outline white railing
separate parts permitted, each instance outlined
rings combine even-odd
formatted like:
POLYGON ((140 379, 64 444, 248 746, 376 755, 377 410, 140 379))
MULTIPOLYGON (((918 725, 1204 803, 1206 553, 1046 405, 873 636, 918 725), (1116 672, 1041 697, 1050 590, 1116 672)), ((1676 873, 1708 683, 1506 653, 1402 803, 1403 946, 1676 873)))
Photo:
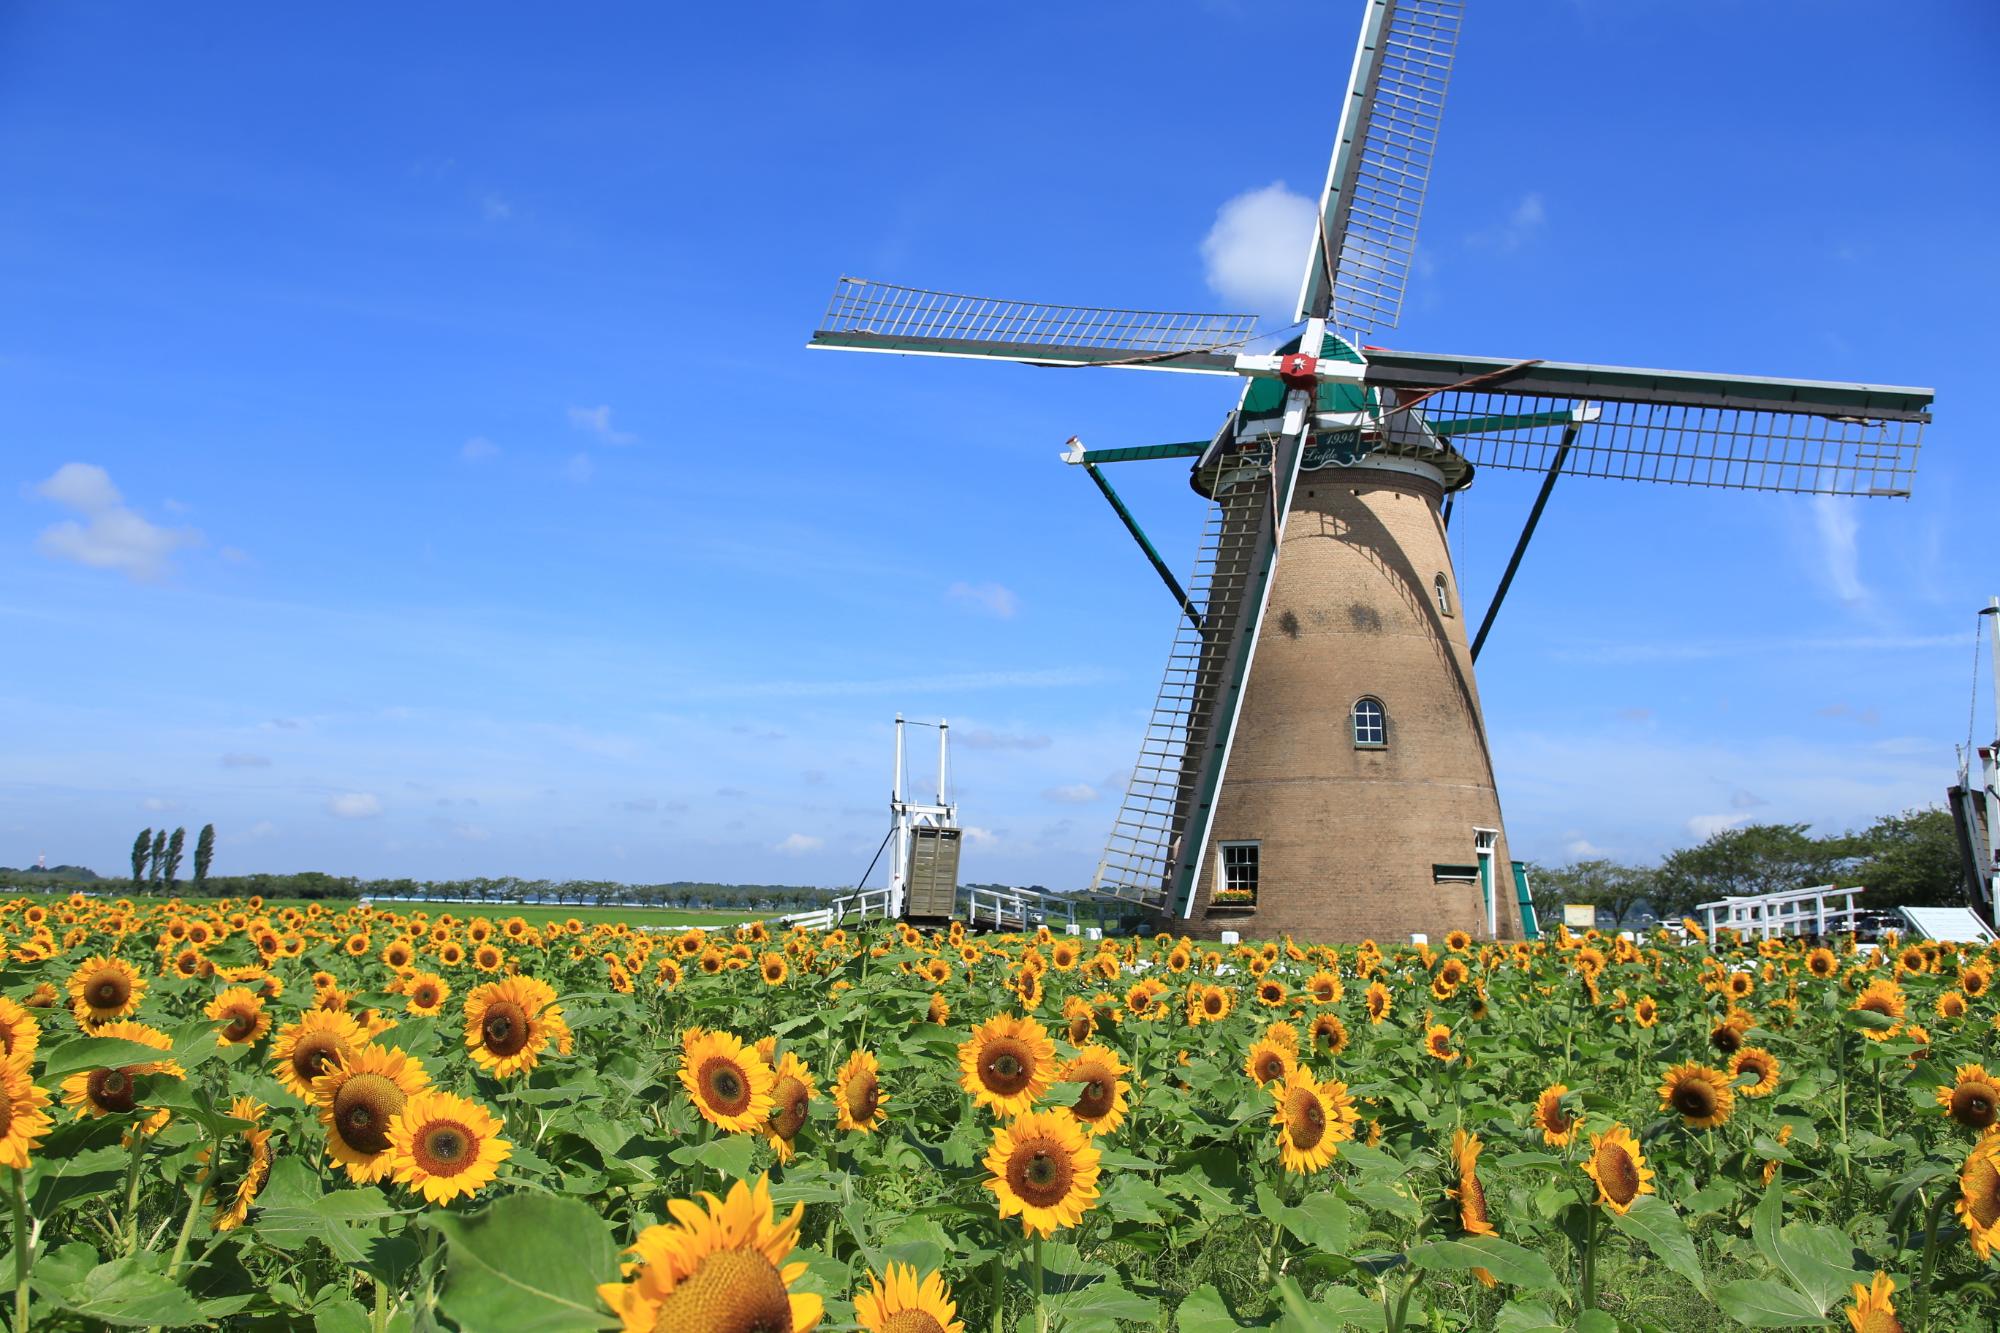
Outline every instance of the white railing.
POLYGON ((1022 889, 983 889, 968 889, 967 906, 968 925, 975 929, 980 928, 983 920, 992 930, 1024 931, 1040 925, 1061 925, 1073 931, 1075 924, 1075 906, 1068 898, 1022 889))
POLYGON ((1807 935, 1823 937, 1833 934, 1854 932, 1859 909, 1853 900, 1865 891, 1863 887, 1842 888, 1828 885, 1763 895, 1733 896, 1697 905, 1712 940, 1717 929, 1726 926, 1745 936, 1759 935, 1763 937, 1807 935))

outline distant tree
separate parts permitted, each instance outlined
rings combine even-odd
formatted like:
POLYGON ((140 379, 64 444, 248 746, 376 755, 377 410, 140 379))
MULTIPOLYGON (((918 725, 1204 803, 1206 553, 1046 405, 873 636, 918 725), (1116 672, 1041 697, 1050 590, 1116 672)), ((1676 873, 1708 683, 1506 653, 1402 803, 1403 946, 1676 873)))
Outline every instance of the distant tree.
POLYGON ((1957 842, 1951 813, 1941 807, 1909 810, 1880 818, 1866 830, 1845 839, 1855 862, 1850 873, 1852 881, 1869 889, 1867 902, 1880 907, 1962 904, 1964 899, 1957 842))
POLYGON ((183 859, 185 840, 185 827, 177 827, 170 836, 165 853, 164 874, 164 889, 170 895, 174 893, 179 869, 183 859))
POLYGON ((151 853, 153 830, 149 827, 142 830, 135 840, 131 852, 132 886, 135 893, 140 893, 144 891, 147 878, 147 864, 151 853))
POLYGON ((1757 895, 1806 888, 1850 878, 1854 858, 1848 837, 1814 838, 1807 833, 1808 824, 1754 824, 1717 832, 1697 846, 1676 851, 1665 858, 1658 871, 1656 910, 1663 916, 1689 915, 1698 903, 1728 896, 1757 895))
POLYGON ((198 836, 194 854, 193 875, 193 891, 197 896, 206 894, 208 877, 213 858, 215 835, 214 825, 210 823, 203 826, 198 836))
POLYGON ((169 834, 163 827, 156 832, 150 853, 149 872, 149 891, 157 893, 162 886, 166 850, 169 834))
POLYGON ((1563 904, 1591 905, 1609 913, 1614 925, 1619 924, 1643 901, 1649 901, 1657 894, 1656 869, 1627 865, 1604 858, 1590 858, 1557 867, 1530 867, 1531 896, 1539 919, 1552 923, 1560 919, 1563 904))

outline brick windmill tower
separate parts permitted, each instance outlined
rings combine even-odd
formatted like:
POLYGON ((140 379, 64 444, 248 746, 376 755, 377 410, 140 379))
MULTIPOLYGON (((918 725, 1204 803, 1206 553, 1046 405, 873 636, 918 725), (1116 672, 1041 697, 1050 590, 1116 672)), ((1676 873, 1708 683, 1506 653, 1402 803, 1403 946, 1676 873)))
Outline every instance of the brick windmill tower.
POLYGON ((1473 665, 1559 475, 1823 495, 1906 496, 1933 393, 1925 389, 1390 351, 1361 341, 1397 324, 1462 13, 1462 0, 1368 0, 1315 234, 1308 247, 1297 323, 1261 352, 1254 317, 1069 307, 985 299, 842 278, 811 347, 1223 375, 1243 381, 1238 402, 1211 439, 1132 448, 1087 449, 1073 440, 1065 457, 1096 484, 1174 596, 1177 631, 1128 789, 1091 888, 1143 908, 1174 930, 1332 940, 1465 930, 1480 938, 1518 938, 1534 929, 1524 887, 1513 880, 1473 665), (1480 467, 1539 471, 1543 483, 1480 628, 1469 636, 1445 537, 1454 502, 1480 467), (1192 579, 1181 584, 1100 470, 1111 463, 1187 459, 1192 487, 1210 503, 1192 579))

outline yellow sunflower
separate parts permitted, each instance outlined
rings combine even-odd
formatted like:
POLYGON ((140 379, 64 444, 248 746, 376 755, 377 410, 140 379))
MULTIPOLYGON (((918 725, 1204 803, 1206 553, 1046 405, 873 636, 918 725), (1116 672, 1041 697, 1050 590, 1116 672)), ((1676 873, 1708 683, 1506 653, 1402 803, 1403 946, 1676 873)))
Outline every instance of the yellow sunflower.
POLYGON ((868 1291, 857 1291, 854 1298, 855 1318, 865 1333, 965 1333, 964 1324, 955 1318, 957 1308, 943 1274, 935 1271, 921 1277, 913 1266, 891 1264, 879 1280, 871 1272, 868 1291))
POLYGON ((1389 988, 1380 981, 1370 982, 1365 994, 1364 1001, 1370 1024, 1379 1024, 1388 1018, 1393 1008, 1393 999, 1389 988))
POLYGON ((1647 1165, 1636 1140, 1625 1126, 1614 1123, 1606 1133, 1591 1135, 1591 1153, 1581 1167, 1598 1186, 1598 1202, 1621 1214, 1626 1213, 1639 1195, 1654 1192, 1652 1171, 1647 1165))
POLYGON ((775 1068, 772 1095, 772 1110, 768 1128, 768 1136, 781 1164, 790 1162, 795 1152, 794 1140, 806 1122, 811 1099, 816 1095, 816 1087, 809 1069, 794 1053, 786 1051, 775 1068))
POLYGON ((1641 996, 1633 1005, 1633 1018, 1636 1025, 1642 1028, 1652 1028, 1658 1023, 1659 1007, 1657 1001, 1652 996, 1641 996))
POLYGON ((352 1016, 340 1011, 313 1010, 303 1013, 300 1019, 279 1029, 271 1044, 270 1053, 278 1080, 291 1094, 303 1101, 312 1101, 311 1082, 329 1067, 366 1043, 366 1033, 352 1016))
POLYGON ((1321 1083, 1306 1068, 1294 1065, 1267 1089, 1276 1104, 1270 1123, 1276 1127, 1281 1161, 1286 1171, 1305 1175, 1325 1167, 1337 1155, 1339 1143, 1353 1139, 1359 1117, 1345 1084, 1334 1079, 1321 1083))
POLYGON ((25 1061, 10 1060, 0 1064, 0 1165, 18 1171, 28 1170, 31 1154, 52 1126, 52 1118, 46 1113, 51 1100, 49 1094, 34 1083, 25 1061))
POLYGON ((429 1017, 439 1014, 452 992, 450 985, 437 972, 419 971, 410 976, 405 984, 406 1010, 411 1014, 429 1017))
POLYGON ((1275 1008, 1284 1005, 1288 997, 1288 991, 1285 985, 1276 979, 1268 977, 1260 981, 1256 989, 1256 996, 1258 1003, 1267 1007, 1275 1008))
POLYGON ((1778 1088, 1781 1076, 1781 1065, 1775 1055, 1761 1047, 1745 1046, 1731 1059, 1729 1073, 1739 1080, 1747 1078, 1751 1081, 1739 1089, 1745 1097, 1758 1098, 1770 1095, 1778 1088))
POLYGON ((1897 1318, 1891 1298, 1896 1284, 1887 1273, 1876 1271, 1871 1285, 1865 1286, 1858 1283, 1852 1285, 1852 1305, 1844 1312, 1856 1333, 1903 1333, 1903 1326, 1897 1318))
POLYGON ((1267 1034, 1252 1044, 1246 1056, 1244 1068, 1247 1076, 1255 1083, 1262 1086, 1284 1078, 1297 1064, 1297 1058, 1294 1050, 1281 1042, 1274 1040, 1267 1034))
MULTIPOLYGON (((1849 1008, 1858 1011, 1878 1013, 1898 1022, 1906 1015, 1906 1000, 1902 989, 1893 981, 1886 978, 1878 978, 1870 982, 1849 1008)), ((1886 1040, 1894 1033, 1892 1028, 1863 1028, 1863 1035, 1872 1040, 1886 1040)))
POLYGON ((996 1195, 1000 1218, 1021 1217, 1024 1234, 1051 1235, 1058 1228, 1076 1225, 1097 1199, 1100 1155, 1087 1134, 1067 1108, 1025 1112, 1006 1127, 995 1127, 993 1144, 983 1163, 991 1174, 984 1186, 996 1195))
POLYGON ((759 958, 759 970, 761 978, 767 985, 774 986, 783 984, 789 976, 789 965, 785 956, 779 952, 766 952, 759 958))
POLYGON ((1962 1166, 1959 1179, 1962 1193, 1954 1208, 1967 1233, 1968 1240, 1980 1260, 1989 1260, 2000 1245, 2000 1133, 1988 1132, 1975 1143, 1962 1166))
POLYGON ((934 992, 929 998, 926 1015, 927 1021, 934 1025, 945 1026, 950 1022, 951 1006, 941 992, 934 992))
POLYGON ((1939 1018, 1954 1020, 1964 1017, 1968 1008, 1967 998, 1963 992, 1953 989, 1940 994, 1934 1004, 1934 1011, 1939 1018))
POLYGON ((0 995, 0 1060, 26 1065, 31 1063, 39 1044, 40 1028, 32 1013, 25 1007, 9 998, 0 995))
POLYGON ((477 986, 466 997, 465 1043, 475 1062, 495 1078, 503 1078, 534 1069, 552 1042, 565 1054, 572 1038, 553 988, 537 978, 518 976, 477 986))
POLYGON ((205 1185, 203 1201, 213 1203, 223 1199, 212 1219, 214 1231, 225 1232, 242 1226, 269 1176, 272 1158, 269 1144, 273 1132, 260 1125, 267 1106, 250 1097, 238 1096, 232 1100, 228 1112, 231 1118, 250 1122, 249 1127, 239 1132, 246 1146, 242 1173, 226 1186, 211 1178, 217 1173, 210 1149, 203 1148, 196 1157, 201 1166, 196 1182, 205 1185))
POLYGON ((1497 1235, 1487 1207, 1484 1189, 1477 1177, 1477 1163, 1484 1146, 1478 1135, 1461 1129, 1454 1130, 1452 1151, 1458 1177, 1458 1186, 1448 1194, 1458 1201, 1461 1227, 1467 1234, 1486 1236, 1497 1235))
POLYGON ((750 1133, 764 1129, 772 1111, 775 1077, 769 1065, 757 1052, 732 1034, 693 1028, 683 1034, 680 1080, 702 1118, 730 1133, 750 1133))
POLYGON ((1321 1013, 1314 1017, 1308 1029, 1308 1036, 1313 1050, 1327 1056, 1337 1056, 1347 1048, 1350 1039, 1347 1027, 1337 1014, 1321 1013))
POLYGON ((1659 1088, 1660 1109, 1674 1111, 1681 1115, 1686 1126, 1699 1129, 1712 1128, 1725 1123, 1733 1112, 1734 1095, 1729 1076, 1718 1070, 1689 1061, 1666 1070, 1659 1088))
POLYGON ((1214 985, 1198 983, 1191 988, 1189 1000, 1189 1023, 1193 1026, 1220 1021, 1228 1016, 1233 1007, 1234 993, 1226 988, 1214 985))
POLYGON ((674 1199, 667 1205, 675 1223, 648 1226, 628 1252, 635 1256, 624 1282, 599 1285, 599 1297, 620 1317, 625 1333, 653 1333, 657 1330, 756 1330, 760 1333, 810 1333, 823 1317, 822 1297, 789 1289, 807 1272, 805 1262, 785 1263, 795 1246, 805 1207, 800 1202, 782 1222, 774 1215, 767 1176, 753 1186, 738 1180, 724 1201, 704 1192, 699 1202, 674 1199))
POLYGON ((503 1124, 476 1103, 455 1094, 425 1090, 408 1098, 399 1114, 391 1120, 387 1131, 389 1176, 435 1205, 475 1193, 495 1178, 499 1164, 509 1156, 512 1145, 498 1136, 503 1124))
POLYGON ((1816 947, 1806 955, 1806 970, 1815 978, 1826 979, 1836 976, 1839 971, 1839 962, 1832 950, 1822 947, 1816 947))
MULTIPOLYGON (((170 1059, 112 1068, 97 1068, 69 1075, 62 1083, 63 1104, 73 1108, 78 1119, 128 1113, 139 1108, 137 1078, 153 1075, 185 1078, 184 1067, 170 1059)), ((167 1034, 142 1023, 126 1020, 105 1024, 93 1031, 96 1037, 125 1039, 162 1051, 171 1051, 172 1041, 167 1034)), ((164 1126, 172 1113, 162 1108, 139 1126, 140 1132, 149 1135, 164 1126)))
POLYGON ((422 1064, 399 1049, 363 1045, 313 1080, 312 1090, 326 1134, 328 1156, 340 1163, 351 1180, 364 1185, 381 1179, 390 1172, 388 1126, 412 1096, 427 1089, 430 1082, 422 1064))
POLYGON ((1445 1024, 1431 1024, 1426 1031, 1424 1042, 1425 1053, 1433 1058, 1448 1063, 1459 1058, 1459 1053, 1451 1048, 1451 1029, 1445 1024))
POLYGON ((1035 1019, 1001 1014, 974 1028, 968 1040, 958 1047, 961 1087, 980 1105, 1003 1117, 1015 1116, 1031 1108, 1055 1081, 1055 1047, 1045 1028, 1035 1019))
POLYGON ((1968 1064, 1957 1067, 1953 1084, 1936 1087, 1935 1097, 1945 1114, 1962 1125, 1983 1132, 1992 1128, 2000 1117, 2000 1082, 1979 1064, 1968 1064))
POLYGON ((1094 1135, 1114 1133, 1124 1121, 1128 1108, 1127 1096, 1132 1086, 1121 1076, 1131 1072, 1113 1049, 1100 1044, 1090 1044, 1082 1047, 1059 1071, 1057 1081, 1086 1085, 1069 1109, 1086 1131, 1094 1135))
POLYGON ((1344 986, 1337 973, 1326 969, 1321 969, 1313 974, 1306 983, 1306 989, 1315 1004, 1322 1005, 1336 1003, 1344 997, 1344 986))
POLYGON ((208 1018, 222 1024, 215 1035, 219 1046, 253 1045, 265 1036, 271 1028, 271 1018, 265 1011, 263 998, 247 987, 233 986, 226 989, 207 1005, 204 1011, 208 1018))
POLYGON ((838 1073, 836 1079, 836 1105, 841 1130, 872 1133, 886 1121, 885 1105, 892 1099, 880 1088, 878 1060, 871 1052, 858 1050, 851 1054, 838 1073))
POLYGON ((136 1012, 149 984, 132 965, 121 959, 98 955, 85 960, 68 977, 66 984, 74 1015, 80 1024, 89 1027, 122 1019, 136 1012))

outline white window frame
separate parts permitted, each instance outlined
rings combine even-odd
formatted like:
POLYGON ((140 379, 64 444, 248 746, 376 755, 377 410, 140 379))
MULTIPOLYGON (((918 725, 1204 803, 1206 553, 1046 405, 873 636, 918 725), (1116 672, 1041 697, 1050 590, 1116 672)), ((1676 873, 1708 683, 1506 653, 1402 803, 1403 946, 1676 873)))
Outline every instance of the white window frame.
POLYGON ((1448 581, 1444 573, 1440 572, 1435 575, 1433 583, 1434 599, 1441 617, 1450 618, 1453 614, 1448 581))
POLYGON ((1387 749, 1387 707, 1377 696, 1366 695, 1357 698, 1350 708, 1350 729, 1355 748, 1387 749), (1377 714, 1374 724, 1368 729, 1376 734, 1371 738, 1364 738, 1361 707, 1365 704, 1372 704, 1377 714))
POLYGON ((1221 906, 1244 906, 1255 905, 1259 893, 1261 873, 1261 840, 1233 840, 1217 842, 1216 884, 1218 891, 1234 888, 1248 888, 1252 896, 1248 904, 1221 902, 1221 906), (1252 854, 1249 860, 1249 884, 1242 884, 1232 880, 1229 852, 1247 848, 1252 854))

